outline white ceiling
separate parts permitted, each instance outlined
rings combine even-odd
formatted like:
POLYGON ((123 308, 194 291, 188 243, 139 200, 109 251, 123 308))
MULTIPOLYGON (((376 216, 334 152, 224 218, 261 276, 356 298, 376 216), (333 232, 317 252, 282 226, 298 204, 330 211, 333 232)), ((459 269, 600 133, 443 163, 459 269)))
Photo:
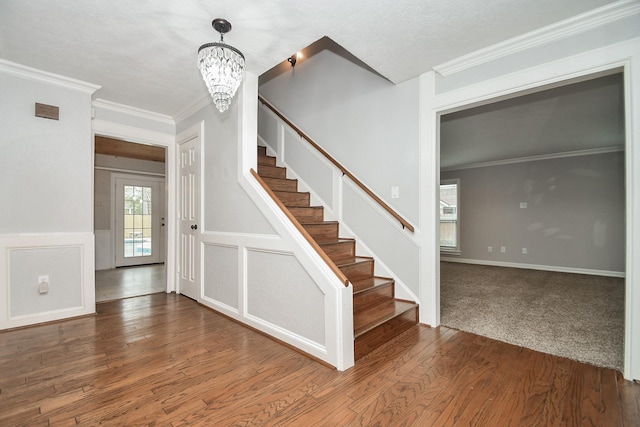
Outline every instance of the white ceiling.
POLYGON ((623 150, 625 141, 623 76, 621 72, 506 100, 445 115, 441 119, 440 138, 441 168, 449 168, 473 164, 580 151, 587 151, 608 149, 623 150))
POLYGON ((212 19, 220 17, 228 19, 234 27, 224 40, 245 54, 248 72, 260 75, 323 36, 328 36, 389 80, 398 83, 417 76, 437 65, 485 47, 613 2, 606 0, 345 0, 179 0, 0 0, 0 58, 102 86, 98 98, 168 115, 175 116, 207 93, 196 66, 197 49, 202 44, 220 39, 211 26, 212 19))

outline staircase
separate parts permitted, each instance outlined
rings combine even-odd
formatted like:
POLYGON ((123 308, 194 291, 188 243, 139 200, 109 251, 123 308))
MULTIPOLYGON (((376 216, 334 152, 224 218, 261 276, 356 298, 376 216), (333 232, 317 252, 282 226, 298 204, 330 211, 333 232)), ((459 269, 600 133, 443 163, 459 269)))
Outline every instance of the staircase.
POLYGON ((266 148, 258 146, 258 174, 290 212, 353 285, 354 356, 356 360, 418 323, 418 305, 413 302, 395 299, 395 284, 394 279, 374 276, 374 260, 369 257, 363 257, 356 254, 356 243, 354 239, 339 238, 339 223, 335 221, 324 221, 323 206, 310 206, 310 193, 297 191, 297 180, 286 178, 286 168, 276 166, 276 158, 266 155, 266 148))

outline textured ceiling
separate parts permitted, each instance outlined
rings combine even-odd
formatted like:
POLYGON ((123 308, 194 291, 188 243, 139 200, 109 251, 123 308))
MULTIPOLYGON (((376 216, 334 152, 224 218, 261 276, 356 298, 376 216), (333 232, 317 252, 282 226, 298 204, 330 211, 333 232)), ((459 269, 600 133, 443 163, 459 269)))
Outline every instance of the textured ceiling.
POLYGON ((98 98, 172 116, 176 115, 207 93, 196 66, 197 49, 202 44, 218 40, 219 36, 211 27, 212 18, 227 18, 234 27, 224 40, 246 54, 248 72, 260 75, 298 51, 324 36, 330 37, 383 76, 396 83, 415 77, 437 65, 482 48, 610 3, 612 0, 353 0, 349 1, 323 0, 222 0, 218 1, 190 0, 171 1, 167 0, 0 0, 0 58, 42 70, 101 85, 98 98))
POLYGON ((498 102, 446 115, 441 118, 440 140, 441 167, 447 168, 478 163, 596 149, 623 149, 625 141, 623 75, 618 73, 498 102))

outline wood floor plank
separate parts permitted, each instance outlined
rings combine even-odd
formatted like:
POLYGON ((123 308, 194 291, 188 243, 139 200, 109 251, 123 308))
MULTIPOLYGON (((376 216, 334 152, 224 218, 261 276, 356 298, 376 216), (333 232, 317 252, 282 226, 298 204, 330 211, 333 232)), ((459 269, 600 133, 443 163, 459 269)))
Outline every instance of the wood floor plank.
POLYGON ((637 392, 637 389, 640 385, 624 380, 622 376, 619 372, 614 372, 618 389, 618 400, 622 422, 622 425, 627 426, 640 426, 640 396, 637 392))
POLYGON ((605 370, 601 372, 600 398, 601 412, 601 425, 608 426, 619 427, 623 425, 622 417, 622 413, 625 409, 621 407, 620 397, 618 392, 617 377, 615 372, 610 370, 605 370))
POLYGON ((525 403, 521 413, 520 424, 524 426, 533 426, 547 423, 549 419, 545 419, 545 403, 553 385, 552 376, 554 358, 549 355, 543 355, 533 360, 533 369, 529 370, 527 378, 523 378, 524 384, 525 403))
POLYGON ((580 393, 579 401, 580 403, 580 426, 591 427, 600 426, 600 415, 602 408, 600 397, 601 387, 601 372, 593 369, 585 369, 583 373, 583 384, 580 393))
MULTIPOLYGON (((0 409, 0 426, 26 425, 25 420, 31 420, 41 414, 37 404, 33 404, 26 407, 24 406, 20 406, 8 407, 0 409)), ((47 420, 40 421, 42 425, 46 425, 47 420)))
POLYGON ((501 343, 505 350, 502 360, 496 372, 500 389, 499 393, 486 401, 485 406, 481 410, 476 425, 499 426, 520 426, 520 415, 524 406, 525 398, 523 374, 530 365, 533 359, 537 353, 517 346, 501 343))
POLYGON ((456 396, 442 411, 434 421, 434 425, 451 425, 460 422, 464 425, 464 419, 470 420, 476 417, 483 403, 492 396, 493 387, 491 382, 495 377, 492 372, 500 368, 497 363, 499 359, 496 354, 497 350, 501 350, 500 346, 487 346, 488 340, 484 339, 478 342, 480 346, 471 357, 459 370, 447 388, 447 393, 455 390, 456 396))
POLYGON ((558 375, 557 386, 554 390, 559 396, 553 399, 561 403, 557 406, 560 415, 560 424, 567 426, 582 426, 581 408, 582 404, 581 395, 581 391, 584 386, 584 373, 583 369, 586 365, 576 363, 568 359, 564 359, 564 364, 563 374, 558 375), (574 400, 561 399, 565 395, 575 396, 574 400))
POLYGON ((447 328, 413 327, 363 358, 350 370, 341 373, 213 312, 182 296, 159 294, 99 304, 96 316, 0 333, 0 426, 126 425, 195 426, 259 425, 264 426, 409 425, 538 426, 546 425, 613 426, 640 426, 640 385, 623 380, 618 372, 563 359, 447 328))
MULTIPOLYGON (((413 347, 421 351, 413 353, 407 352, 408 359, 404 359, 404 355, 393 358, 393 365, 369 382, 369 389, 375 391, 367 395, 350 393, 356 402, 350 407, 357 412, 365 415, 363 417, 368 423, 375 419, 385 425, 398 414, 398 408, 411 408, 417 399, 430 393, 434 395, 440 392, 449 382, 447 378, 441 374, 437 364, 432 363, 453 347, 452 342, 442 344, 435 340, 430 342, 420 341, 425 345, 413 347), (382 375, 386 379, 384 383, 376 379, 382 375), (392 395, 384 393, 386 388, 390 390, 392 395), (388 387, 379 387, 387 383, 388 387), (396 362, 404 360, 400 365, 396 362)), ((449 329, 446 334, 438 336, 443 340, 456 333, 449 329)), ((381 352, 380 356, 386 359, 385 354, 381 352)), ((405 335, 396 338, 400 341, 405 335)), ((392 344, 384 348, 387 349, 393 346, 392 344)))
POLYGON ((502 412, 504 408, 496 404, 502 395, 510 391, 510 381, 514 376, 514 372, 510 368, 509 361, 517 352, 517 347, 503 343, 494 343, 487 340, 477 354, 478 364, 470 363, 471 371, 468 375, 461 371, 461 377, 465 382, 465 388, 468 393, 466 401, 456 397, 457 404, 450 405, 440 418, 454 416, 456 425, 481 425, 482 420, 494 412, 497 407, 502 412))

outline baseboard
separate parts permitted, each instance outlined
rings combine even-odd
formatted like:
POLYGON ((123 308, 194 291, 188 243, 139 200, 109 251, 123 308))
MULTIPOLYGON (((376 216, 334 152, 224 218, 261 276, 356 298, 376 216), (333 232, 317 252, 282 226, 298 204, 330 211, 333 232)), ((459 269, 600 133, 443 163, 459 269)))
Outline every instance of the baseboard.
POLYGON ((487 260, 465 259, 441 256, 441 261, 450 262, 490 266, 505 267, 537 270, 558 272, 567 273, 591 275, 600 276, 621 278, 625 278, 625 272, 601 270, 576 268, 568 267, 543 265, 527 264, 509 262, 491 261, 487 260))

